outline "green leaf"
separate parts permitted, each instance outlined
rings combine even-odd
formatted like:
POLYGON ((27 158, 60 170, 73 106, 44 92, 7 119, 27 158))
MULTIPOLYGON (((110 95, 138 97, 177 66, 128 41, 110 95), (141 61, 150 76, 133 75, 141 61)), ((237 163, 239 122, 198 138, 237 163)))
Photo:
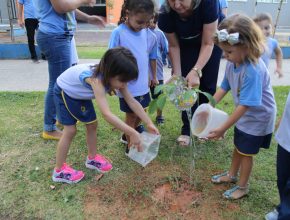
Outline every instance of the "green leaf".
POLYGON ((170 95, 170 94, 174 93, 176 89, 176 85, 172 84, 167 84, 169 85, 165 85, 163 89, 163 90, 165 93, 170 95))
POLYGON ((216 103, 216 102, 212 95, 206 92, 204 92, 198 89, 196 89, 197 92, 202 94, 206 96, 212 106, 215 107, 216 103))
POLYGON ((157 99, 153 100, 152 100, 149 105, 149 109, 148 110, 149 114, 151 114, 155 113, 158 107, 157 106, 157 99))
POLYGON ((158 98, 157 101, 157 105, 158 109, 163 110, 164 107, 166 102, 167 96, 165 94, 161 94, 158 98))

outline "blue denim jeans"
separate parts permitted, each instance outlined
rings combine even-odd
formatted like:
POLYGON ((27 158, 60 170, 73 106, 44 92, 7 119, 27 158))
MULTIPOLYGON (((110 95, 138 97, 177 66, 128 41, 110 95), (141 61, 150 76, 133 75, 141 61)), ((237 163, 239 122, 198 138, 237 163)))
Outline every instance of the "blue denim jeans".
POLYGON ((39 47, 41 51, 45 56, 48 62, 49 82, 48 88, 45 99, 44 108, 44 131, 52 131, 56 130, 56 124, 55 126, 56 118, 56 111, 54 101, 54 85, 58 76, 70 67, 71 51, 71 43, 72 35, 57 35, 47 34, 39 31, 37 35, 37 42, 39 47))

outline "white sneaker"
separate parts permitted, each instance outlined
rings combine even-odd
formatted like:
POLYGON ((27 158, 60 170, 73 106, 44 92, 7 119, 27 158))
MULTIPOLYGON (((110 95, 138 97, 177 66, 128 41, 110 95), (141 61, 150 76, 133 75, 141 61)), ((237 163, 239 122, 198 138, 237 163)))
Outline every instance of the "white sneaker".
POLYGON ((275 208, 274 210, 266 214, 265 217, 266 220, 278 220, 278 216, 279 214, 277 210, 275 208))

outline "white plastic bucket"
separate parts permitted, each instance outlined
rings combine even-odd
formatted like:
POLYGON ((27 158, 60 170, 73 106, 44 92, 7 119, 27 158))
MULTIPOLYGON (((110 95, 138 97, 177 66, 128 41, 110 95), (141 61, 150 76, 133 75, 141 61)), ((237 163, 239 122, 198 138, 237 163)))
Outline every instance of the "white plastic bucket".
POLYGON ((141 135, 141 145, 142 143, 143 150, 142 152, 138 152, 137 148, 133 147, 131 147, 127 156, 144 167, 154 159, 158 154, 161 137, 160 135, 157 135, 146 132, 143 132, 139 135, 141 135))
POLYGON ((213 107, 209 104, 201 104, 196 110, 192 118, 191 123, 192 134, 198 137, 202 138, 206 138, 209 134, 210 131, 217 128, 223 124, 224 123, 225 123, 228 118, 228 114, 220 110, 213 107))

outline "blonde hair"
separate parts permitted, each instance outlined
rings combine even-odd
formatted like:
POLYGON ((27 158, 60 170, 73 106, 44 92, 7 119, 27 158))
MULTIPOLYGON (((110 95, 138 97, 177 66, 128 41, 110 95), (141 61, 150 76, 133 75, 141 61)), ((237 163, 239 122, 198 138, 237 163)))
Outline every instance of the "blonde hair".
MULTIPOLYGON (((260 56, 263 54, 265 46, 264 45, 265 39, 263 34, 261 30, 257 24, 249 17, 247 15, 239 14, 235 14, 233 15, 228 17, 222 21, 218 27, 218 30, 221 30, 226 29, 229 34, 234 33, 239 33, 239 43, 238 43, 233 46, 239 46, 244 48, 248 51, 247 58, 250 62, 255 63, 257 63, 260 56)), ((223 42, 219 42, 218 37, 219 36, 214 36, 214 40, 215 44, 229 44, 230 46, 229 42, 225 41, 223 42)))
MULTIPOLYGON (((200 4, 202 0, 192 0, 191 3, 191 9, 193 10, 197 8, 200 4)), ((173 9, 170 8, 169 2, 168 4, 168 0, 167 0, 164 2, 165 8, 165 10, 168 12, 173 9)))

